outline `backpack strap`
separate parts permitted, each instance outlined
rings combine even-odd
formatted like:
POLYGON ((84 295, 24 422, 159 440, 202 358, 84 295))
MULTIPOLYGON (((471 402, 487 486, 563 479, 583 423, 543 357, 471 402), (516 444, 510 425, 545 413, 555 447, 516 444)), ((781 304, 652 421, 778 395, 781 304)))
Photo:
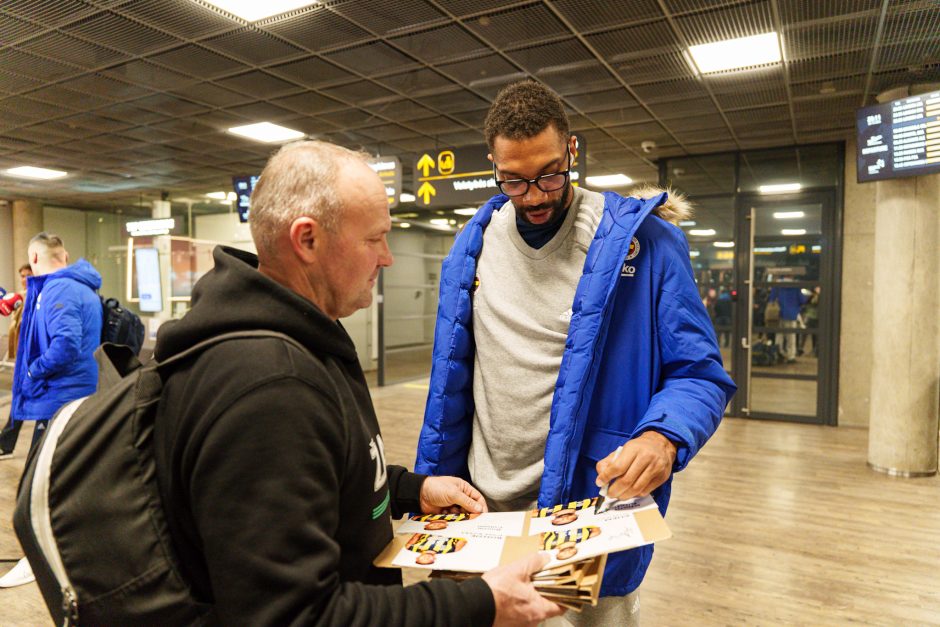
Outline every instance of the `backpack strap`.
POLYGON ((306 347, 290 336, 279 332, 259 329, 259 330, 236 331, 215 336, 201 342, 160 362, 154 362, 154 368, 158 370, 164 367, 183 360, 193 355, 201 352, 216 344, 229 340, 267 337, 280 339, 293 345, 306 353, 311 352, 306 347))

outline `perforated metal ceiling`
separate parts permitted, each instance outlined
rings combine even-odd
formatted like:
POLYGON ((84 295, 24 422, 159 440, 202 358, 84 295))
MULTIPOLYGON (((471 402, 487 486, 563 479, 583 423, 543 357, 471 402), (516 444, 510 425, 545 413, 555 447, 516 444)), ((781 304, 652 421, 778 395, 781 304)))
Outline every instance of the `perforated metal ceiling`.
POLYGON ((229 188, 231 175, 258 172, 273 148, 226 134, 227 127, 268 119, 351 147, 400 156, 406 167, 422 148, 480 142, 482 118, 495 93, 506 83, 531 75, 559 91, 568 106, 574 127, 588 138, 591 173, 623 172, 638 180, 656 180, 655 158, 836 140, 850 136, 856 109, 888 87, 940 80, 940 6, 935 0, 481 0, 330 0, 303 10, 250 24, 194 0, 4 0, 0 5, 0 170, 26 164, 68 170, 72 175, 60 181, 31 183, 0 176, 0 197, 34 196, 78 206, 122 208, 168 191, 173 198, 229 188), (683 56, 690 45, 770 31, 782 32, 785 63, 748 71, 696 77, 683 56), (639 146, 643 140, 656 140, 657 150, 646 154, 639 146))

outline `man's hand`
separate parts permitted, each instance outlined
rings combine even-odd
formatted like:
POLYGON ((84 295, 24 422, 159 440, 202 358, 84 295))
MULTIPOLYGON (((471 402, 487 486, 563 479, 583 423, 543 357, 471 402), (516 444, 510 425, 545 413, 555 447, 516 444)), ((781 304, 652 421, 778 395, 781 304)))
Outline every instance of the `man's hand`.
POLYGON ((618 456, 613 452, 595 465, 598 473, 597 486, 601 487, 613 479, 620 477, 609 487, 608 496, 619 500, 648 495, 669 479, 676 456, 676 446, 662 434, 654 431, 646 431, 637 437, 626 442, 618 456))
POLYGON ((420 492, 420 500, 421 512, 425 514, 470 513, 483 513, 487 511, 487 506, 483 495, 466 481, 457 477, 446 476, 442 477, 429 477, 423 482, 420 492))
POLYGON ((494 627, 525 625, 535 625, 549 618, 561 615, 565 609, 539 595, 532 584, 531 578, 533 574, 541 570, 550 559, 547 553, 539 553, 487 572, 481 577, 489 586, 494 596, 496 609, 494 627))

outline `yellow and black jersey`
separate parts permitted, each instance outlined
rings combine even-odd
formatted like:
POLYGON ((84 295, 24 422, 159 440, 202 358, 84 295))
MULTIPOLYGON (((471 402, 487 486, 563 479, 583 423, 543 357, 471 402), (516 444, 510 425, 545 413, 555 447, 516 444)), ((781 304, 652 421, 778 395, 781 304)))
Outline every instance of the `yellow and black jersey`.
POLYGON ((562 544, 571 542, 580 543, 590 538, 592 530, 598 529, 597 527, 590 526, 582 528, 547 532, 542 534, 542 546, 543 550, 551 550, 557 548, 562 544))
POLYGON ((452 522, 457 522, 470 519, 470 515, 465 513, 460 514, 439 514, 417 515, 411 517, 409 520, 421 522, 441 521, 452 522))
POLYGON ((544 518, 553 516, 556 513, 564 509, 581 510, 594 506, 597 498, 592 498, 569 502, 567 505, 563 504, 558 504, 549 508, 543 508, 536 510, 531 513, 531 518, 544 518))
POLYGON ((467 543, 463 538, 451 538, 430 534, 420 534, 416 542, 409 546, 408 550, 419 553, 428 551, 432 551, 437 554, 442 554, 453 553, 459 550, 458 543, 467 543))

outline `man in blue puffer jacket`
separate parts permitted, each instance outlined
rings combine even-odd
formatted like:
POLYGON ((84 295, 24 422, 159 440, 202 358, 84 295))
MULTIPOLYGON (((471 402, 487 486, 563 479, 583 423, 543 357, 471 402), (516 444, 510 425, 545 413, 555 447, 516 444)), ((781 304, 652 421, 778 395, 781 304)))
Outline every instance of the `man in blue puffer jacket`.
MULTIPOLYGON (((683 469, 715 430, 736 387, 723 368, 714 332, 696 289, 684 233, 668 222, 684 216, 664 214, 662 193, 643 201, 610 193, 599 194, 571 185, 571 170, 578 148, 559 97, 538 83, 527 81, 508 86, 497 96, 486 118, 485 133, 500 195, 485 204, 458 235, 443 266, 430 388, 416 465, 416 472, 460 475, 473 481, 495 511, 549 506, 598 495, 598 486, 615 478, 608 494, 618 499, 651 493, 664 515, 669 501, 672 473, 683 469)), ((638 589, 651 559, 652 546, 610 555, 598 607, 565 616, 570 623, 633 625, 638 622, 638 589)))
POLYGON ((100 343, 103 314, 101 302, 96 292, 101 286, 101 276, 90 263, 83 259, 68 266, 68 254, 61 239, 55 235, 40 233, 31 240, 28 247, 29 261, 34 273, 28 280, 27 294, 20 330, 20 342, 15 362, 11 416, 18 421, 36 420, 33 445, 39 440, 49 420, 62 405, 95 392, 98 373, 93 353, 100 343))

